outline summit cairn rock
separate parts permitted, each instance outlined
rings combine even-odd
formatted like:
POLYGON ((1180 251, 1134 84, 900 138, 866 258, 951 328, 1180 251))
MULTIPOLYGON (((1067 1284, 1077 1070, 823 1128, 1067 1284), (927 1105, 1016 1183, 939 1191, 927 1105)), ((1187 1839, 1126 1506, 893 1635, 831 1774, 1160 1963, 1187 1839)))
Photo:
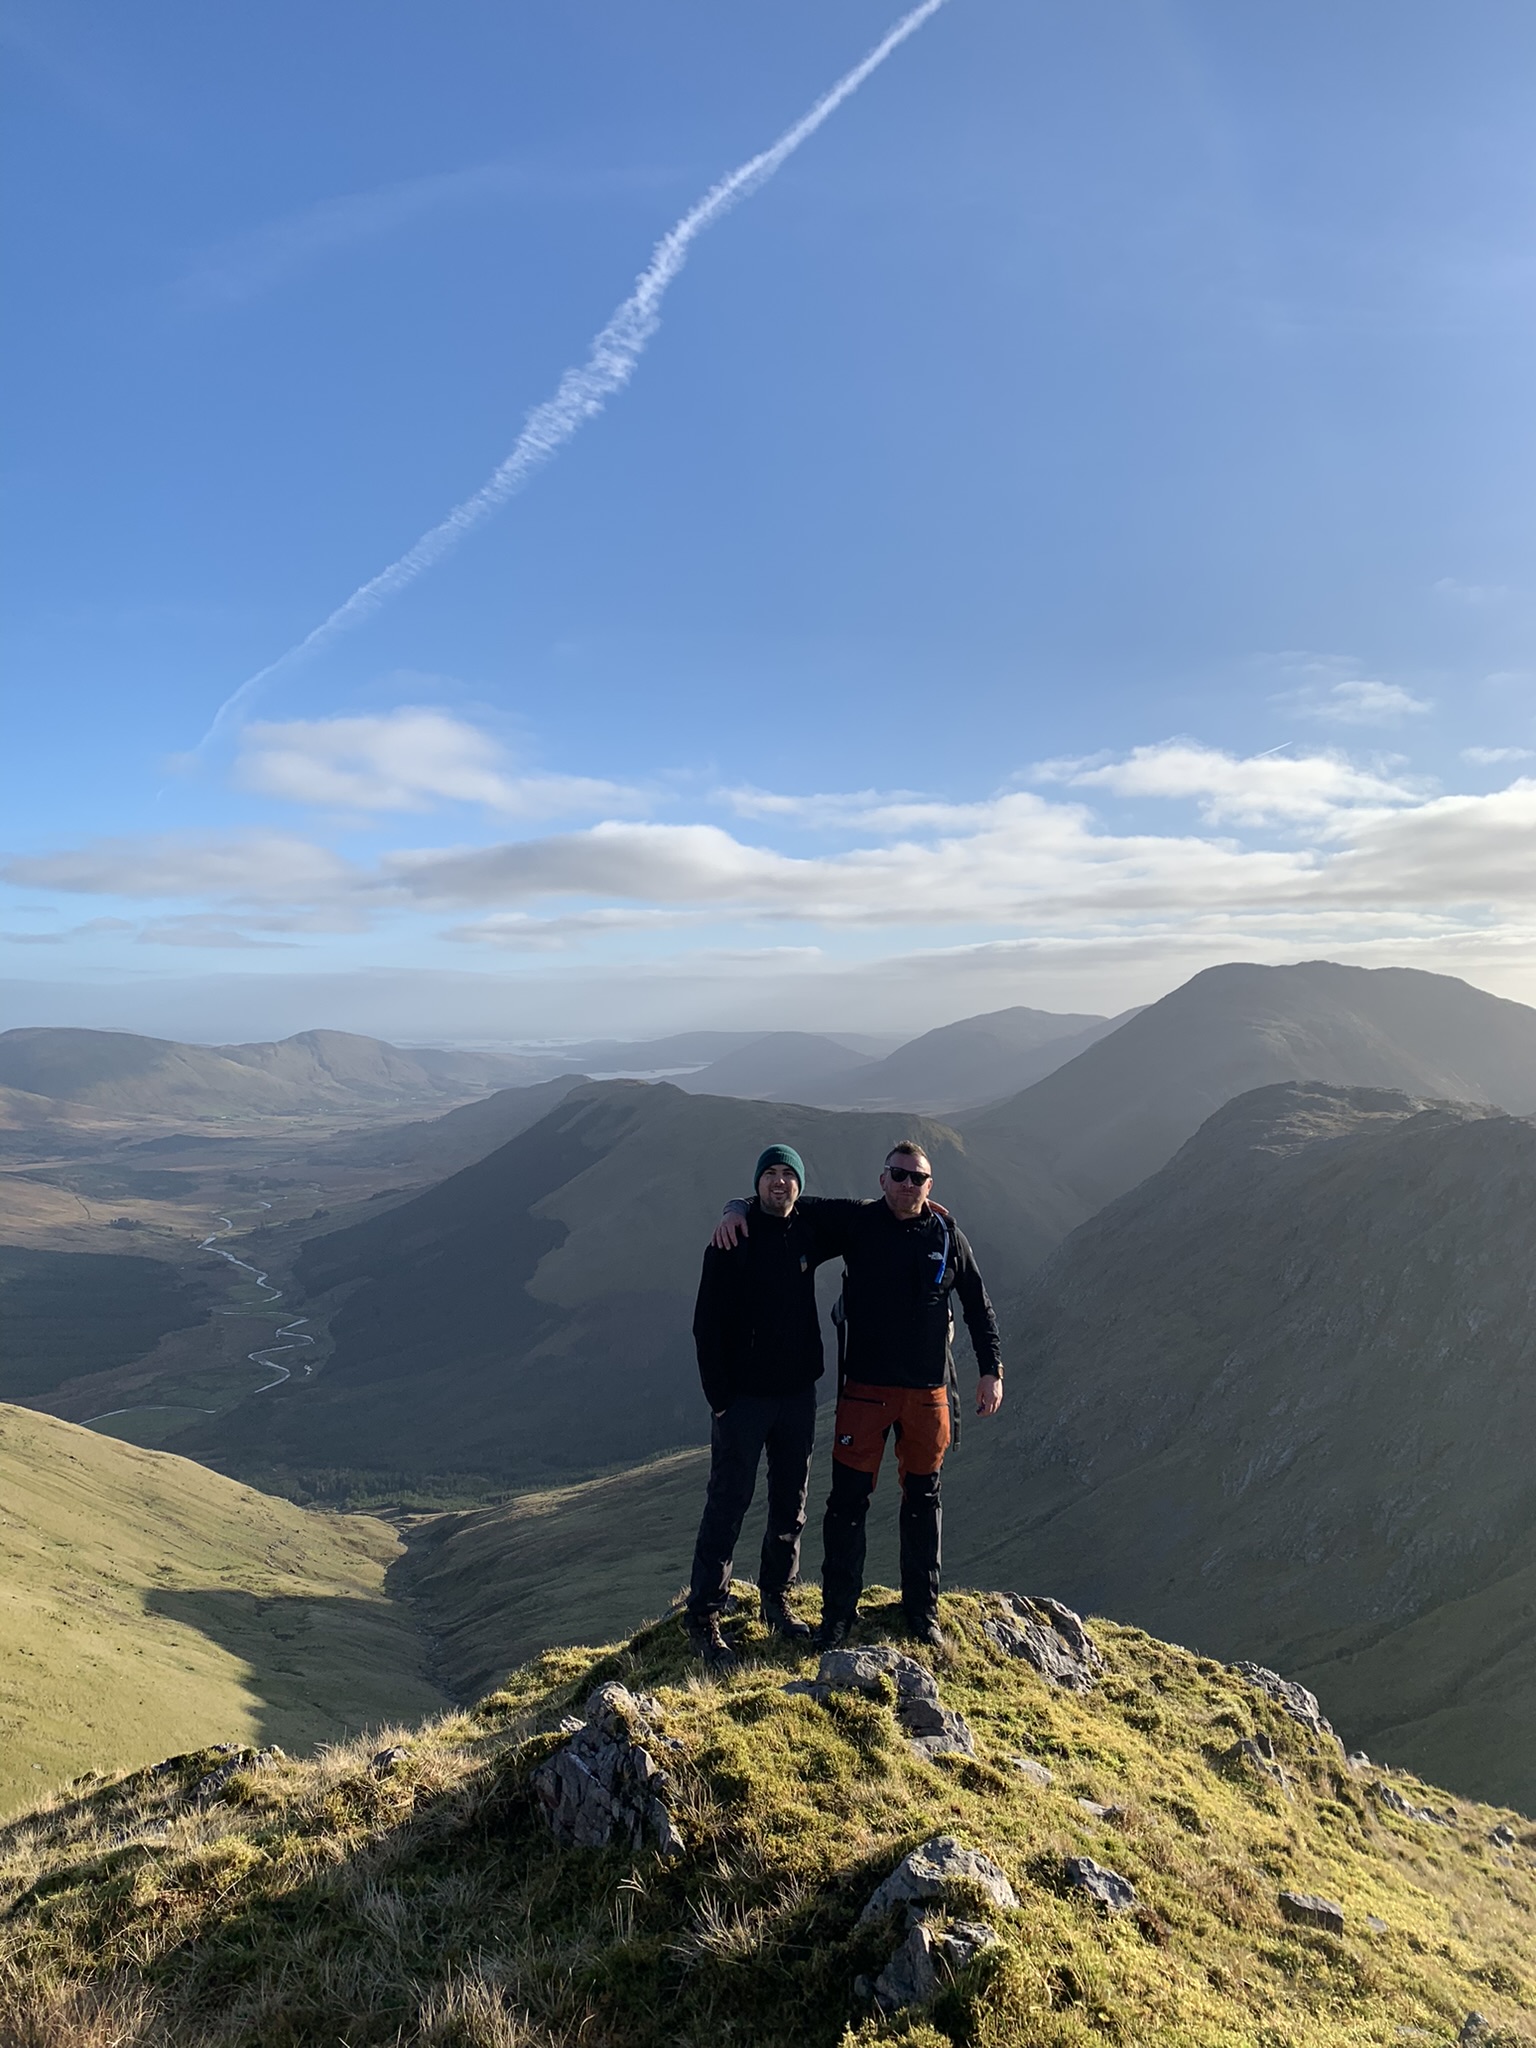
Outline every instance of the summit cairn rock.
POLYGON ((668 1809, 669 1779, 645 1744, 658 1742, 650 1724, 653 1704, 614 1682, 598 1688, 587 1700, 585 1719, 567 1743, 534 1772, 532 1784, 557 1842, 566 1847, 604 1847, 615 1844, 637 1848, 650 1839, 666 1857, 681 1854, 685 1845, 668 1809))
POLYGON ((1001 1593, 994 1595, 995 1611, 985 1617, 981 1626, 988 1640, 1005 1655, 1027 1661, 1050 1683, 1074 1692, 1090 1691, 1106 1668, 1105 1661, 1077 1613, 1054 1599, 1001 1593))
POLYGON ((919 1661, 884 1645, 866 1648, 834 1650, 822 1654, 815 1680, 790 1682, 784 1689, 789 1694, 810 1697, 823 1705, 837 1690, 853 1690, 874 1698, 884 1697, 887 1680, 896 1690, 895 1717, 916 1755, 924 1759, 944 1754, 974 1755, 974 1740, 961 1714, 942 1705, 934 1675, 919 1661))
POLYGON ((1001 1910, 1017 1909, 1018 1901, 1014 1889, 1001 1868, 983 1852, 965 1847, 952 1835, 935 1836, 909 1853, 874 1891, 859 1917, 861 1925, 903 1905, 920 1907, 940 1903, 957 1883, 979 1887, 1001 1910))
POLYGON ((1287 1679, 1267 1667, 1245 1661, 1230 1667, 1272 1699, 1286 1714, 1313 1733, 1335 1744, 1342 1752, 1343 1746, 1331 1724, 1323 1714, 1316 1696, 1298 1682, 1287 1679))

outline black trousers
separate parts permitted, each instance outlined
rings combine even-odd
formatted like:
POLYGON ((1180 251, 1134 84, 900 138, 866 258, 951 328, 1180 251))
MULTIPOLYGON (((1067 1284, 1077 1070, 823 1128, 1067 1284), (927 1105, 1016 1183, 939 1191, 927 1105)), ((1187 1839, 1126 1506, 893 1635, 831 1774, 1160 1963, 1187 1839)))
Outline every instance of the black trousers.
MULTIPOLYGON (((853 1619, 864 1583, 867 1514, 875 1476, 833 1460, 831 1490, 823 1523, 823 1615, 830 1620, 853 1619)), ((902 1485, 899 1525, 901 1597, 905 1615, 915 1623, 935 1618, 940 1584, 942 1511, 941 1476, 936 1473, 907 1475, 902 1485)))
POLYGON ((721 1613, 728 1599, 735 1546, 754 1493, 759 1462, 766 1450, 767 1474, 767 1520, 759 1571, 759 1589, 764 1596, 781 1596, 797 1576, 815 1428, 816 1391, 812 1385, 783 1397, 743 1396, 712 1421, 710 1479, 693 1560, 688 1607, 691 1614, 721 1613))

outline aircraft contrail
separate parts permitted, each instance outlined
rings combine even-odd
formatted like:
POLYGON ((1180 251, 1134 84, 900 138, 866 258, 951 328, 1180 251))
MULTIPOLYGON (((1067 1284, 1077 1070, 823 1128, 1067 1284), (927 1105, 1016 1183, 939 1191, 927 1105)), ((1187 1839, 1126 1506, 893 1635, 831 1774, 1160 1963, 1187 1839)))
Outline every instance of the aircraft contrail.
POLYGON ((304 638, 241 684, 221 705, 196 751, 200 752, 276 671, 366 618, 435 563, 509 498, 627 382, 659 323, 661 299, 684 265, 692 241, 768 180, 868 78, 892 52, 944 5, 946 0, 923 0, 772 145, 725 176, 660 240, 633 290, 593 341, 586 362, 565 372, 553 396, 529 412, 514 448, 483 486, 422 535, 407 552, 363 585, 304 638))

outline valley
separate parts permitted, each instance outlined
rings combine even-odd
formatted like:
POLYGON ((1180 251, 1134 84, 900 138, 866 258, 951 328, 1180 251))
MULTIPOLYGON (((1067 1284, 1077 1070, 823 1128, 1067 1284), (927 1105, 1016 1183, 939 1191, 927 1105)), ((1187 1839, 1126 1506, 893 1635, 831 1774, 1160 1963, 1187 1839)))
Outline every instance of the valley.
MULTIPOLYGON (((1014 1034, 1014 1059, 1059 1045, 1070 1058, 986 1109, 840 1109, 697 1089, 713 1065, 769 1090, 825 1049, 789 1033, 665 1042, 635 1052, 693 1068, 675 1080, 593 1079, 549 1053, 542 1078, 498 1088, 488 1067, 446 1108, 377 1098, 384 1055, 333 1062, 321 1089, 351 1073, 348 1107, 187 1118, 113 1103, 10 1124, 0 1159, 0 1400, 132 1447, 174 1451, 174 1469, 394 1546, 378 1594, 417 1677, 464 1701, 543 1647, 610 1636, 669 1605, 685 1575, 707 1462, 688 1320, 704 1239, 765 1141, 794 1143, 817 1193, 865 1194, 894 1135, 917 1135, 990 1283, 1004 1327, 1009 1402, 995 1425, 968 1421, 946 1477, 946 1573, 950 1581, 1040 1587, 1226 1658, 1257 1656, 1313 1684, 1350 1740, 1481 1796, 1536 1806, 1526 1735, 1536 1690, 1529 1648, 1536 1514, 1528 1480, 1530 1267, 1536 1172, 1524 1110, 1536 1103, 1536 1014, 1443 977, 1314 965, 1213 969, 1123 1022, 1004 1011, 892 1049, 846 1047, 845 1076, 941 1070, 1014 1034)), ((894 1571, 894 1507, 882 1487, 871 1522, 872 1570, 894 1571)), ((816 1572, 826 1443, 812 1481, 805 1570, 816 1572)), ((23 1078, 48 1082, 34 1047, 23 1078)))

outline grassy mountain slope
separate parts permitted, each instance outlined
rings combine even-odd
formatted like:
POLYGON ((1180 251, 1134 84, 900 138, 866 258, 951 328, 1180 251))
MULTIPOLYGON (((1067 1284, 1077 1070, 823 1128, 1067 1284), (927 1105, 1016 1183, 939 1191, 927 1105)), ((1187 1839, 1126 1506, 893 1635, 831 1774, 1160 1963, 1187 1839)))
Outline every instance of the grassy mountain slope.
POLYGON ((0 1243, 0 1401, 38 1397, 74 1377, 110 1370, 148 1353, 165 1333, 198 1325, 206 1319, 215 1296, 211 1288, 159 1259, 122 1255, 56 1252, 0 1243))
POLYGON ((454 1100, 490 1087, 545 1079, 550 1061, 485 1054, 405 1051, 378 1040, 344 1032, 310 1031, 277 1042, 215 1047, 188 1045, 126 1033, 64 1028, 24 1028, 0 1033, 0 1086, 72 1108, 85 1104, 100 1112, 198 1119, 408 1107, 454 1100))
POLYGON ((691 1092, 727 1096, 796 1099, 796 1092, 814 1077, 852 1074, 876 1064, 867 1056, 824 1035, 787 1031, 769 1033, 747 1045, 733 1049, 694 1074, 679 1078, 679 1085, 691 1092))
MULTIPOLYGON (((793 1143, 806 1158, 813 1193, 873 1192, 882 1155, 910 1121, 691 1096, 670 1086, 617 1082, 584 1086, 507 1146, 404 1205, 307 1244, 297 1270, 310 1301, 337 1290, 332 1357, 320 1373, 178 1439, 179 1447, 251 1476, 345 1468, 388 1475, 486 1474, 501 1484, 549 1484, 700 1439, 707 1419, 699 1392, 689 1326, 704 1242, 726 1196, 746 1190, 757 1153, 771 1138, 793 1143)), ((941 1126, 919 1122, 940 1182, 994 1286, 1020 1276, 1078 1217, 1047 1182, 1025 1170, 996 1173, 941 1126)))
POLYGON ((124 1445, 48 1416, 0 1404, 0 1812, 83 1768, 119 1769, 220 1739, 306 1747, 385 1720, 431 1711, 440 1697, 425 1676, 423 1648, 408 1614, 385 1596, 383 1575, 400 1548, 395 1532, 376 1520, 320 1516, 257 1493, 185 1460, 124 1445))
MULTIPOLYGON (((1118 1625, 1094 1625, 1109 1671, 1088 1694, 1063 1693, 986 1642, 984 1595, 945 1600, 952 1648, 933 1664, 945 1703, 966 1716, 977 1756, 917 1760, 880 1702, 840 1694, 825 1708, 782 1688, 815 1665, 745 1627, 746 1661, 728 1678, 701 1680, 672 1621, 607 1652, 560 1650, 519 1671, 475 1709, 397 1736, 398 1756, 371 1769, 371 1743, 235 1776, 213 1804, 190 1795, 209 1759, 63 1796, 0 1831, 0 2035, 32 2048, 566 2048, 577 2041, 609 2048, 875 2048, 1072 2048, 1157 2042, 1167 2048, 1318 2048, 1454 2041, 1470 2008, 1485 2015, 1484 2048, 1522 2041, 1536 2012, 1536 1833, 1516 1816, 1462 1803, 1440 1825, 1400 1818, 1380 1803, 1380 1774, 1351 1772, 1329 1739, 1306 1731, 1233 1671, 1118 1625), (648 1693, 684 1851, 666 1863, 650 1850, 560 1850, 529 1791, 532 1771, 562 1743, 558 1720, 609 1678, 648 1693), (864 1902, 907 1851, 940 1831, 994 1858, 1017 1892, 1014 1909, 960 1893, 947 1910, 986 1919, 1000 1937, 922 2008, 883 2018, 855 1991, 903 1938, 899 1911, 859 1924, 864 1902), (1108 1917, 1067 1883, 1067 1859, 1086 1855, 1136 1886, 1136 1910, 1108 1917), (1281 1890, 1323 1895, 1343 1908, 1342 1934, 1290 1923, 1278 1908, 1281 1890), (1248 1737, 1272 1744, 1286 1788, 1229 1754, 1248 1737), (1024 1752, 1048 1765, 1052 1783, 1033 1785, 1009 1761, 1024 1752)), ((1447 1808, 1443 1794, 1397 1780, 1406 1803, 1447 1808)))
POLYGON ((995 1535, 999 1553, 1024 1558, 1073 1603, 1106 1606, 1209 1649, 1304 1669, 1344 1706, 1349 1733, 1468 1786, 1536 1805, 1536 1661, 1529 1652, 1536 1533, 1536 1263, 1536 1126, 1466 1105, 1424 1107, 1396 1093, 1288 1085, 1252 1092, 1213 1117, 1167 1168, 1077 1230, 1033 1281, 1015 1326, 1014 1405, 983 1452, 1016 1501, 995 1535))
POLYGON ((1493 1104, 1517 1114, 1536 1109, 1536 1009, 1486 994, 1455 978, 1403 969, 1370 970, 1312 961, 1284 968, 1234 964, 1205 971, 1012 1100, 956 1118, 958 1128, 1010 1155, 1037 1159, 1092 1212, 1162 1167, 1215 1109, 1251 1088, 1292 1080, 1402 1089, 1413 1095, 1493 1104))
POLYGON ((965 1019, 923 1034, 877 1062, 846 1071, 829 1068, 806 1083, 804 1099, 823 1105, 867 1108, 904 1107, 939 1113, 998 1100, 1033 1084, 1116 1028, 1120 1020, 1086 1014, 1054 1013, 1015 1007, 965 1019))
POLYGON ((502 1089, 478 1101, 466 1103, 438 1117, 358 1133, 306 1152, 305 1160, 316 1165, 389 1166, 434 1179, 444 1177, 484 1157, 525 1130, 559 1104, 586 1077, 568 1074, 523 1087, 502 1089))

